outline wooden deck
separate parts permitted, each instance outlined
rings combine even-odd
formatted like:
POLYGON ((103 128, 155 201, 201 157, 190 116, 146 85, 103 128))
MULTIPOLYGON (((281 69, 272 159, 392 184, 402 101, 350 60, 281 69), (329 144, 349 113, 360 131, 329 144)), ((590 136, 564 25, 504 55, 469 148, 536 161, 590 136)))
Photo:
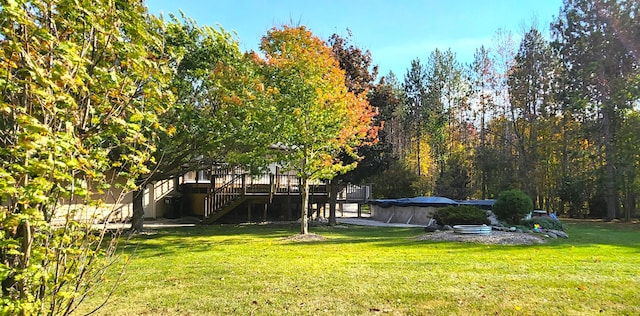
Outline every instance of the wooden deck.
MULTIPOLYGON (((204 223, 213 223, 225 217, 225 221, 250 221, 260 218, 265 221, 267 218, 283 220, 294 220, 300 217, 301 188, 300 179, 290 174, 278 174, 276 168, 276 174, 251 175, 243 170, 235 168, 221 168, 217 167, 210 170, 194 172, 189 176, 183 176, 181 182, 181 190, 184 195, 186 214, 201 217, 204 223)), ((341 207, 343 203, 356 203, 360 206, 367 203, 371 193, 371 185, 353 185, 349 184, 338 193, 337 200, 341 207)), ((329 199, 328 183, 317 181, 309 184, 309 192, 310 204, 314 204, 320 217, 320 209, 325 210, 324 208, 329 199)))
MULTIPOLYGON (((259 203, 265 205, 265 217, 267 206, 279 197, 299 197, 301 194, 300 179, 292 175, 278 174, 251 175, 239 169, 220 169, 209 174, 208 180, 192 183, 184 183, 183 186, 199 187, 199 197, 204 193, 204 202, 202 206, 202 217, 204 223, 213 223, 240 206, 247 202, 251 205, 259 203), (201 191, 206 187, 206 193, 201 191)), ((316 182, 309 185, 309 194, 312 199, 328 199, 327 183, 322 182, 316 182)))

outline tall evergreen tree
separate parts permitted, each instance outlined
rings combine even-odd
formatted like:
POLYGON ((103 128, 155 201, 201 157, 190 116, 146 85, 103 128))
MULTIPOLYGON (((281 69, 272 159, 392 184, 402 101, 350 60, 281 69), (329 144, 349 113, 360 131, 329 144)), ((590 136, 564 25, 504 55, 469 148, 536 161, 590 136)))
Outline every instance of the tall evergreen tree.
POLYGON ((423 109, 432 153, 439 176, 443 175, 446 168, 448 158, 455 149, 454 143, 459 140, 454 140, 459 128, 464 125, 461 118, 466 110, 464 100, 467 92, 466 84, 463 80, 463 69, 456 59, 455 55, 450 49, 444 52, 437 49, 430 54, 426 67, 427 83, 427 101, 423 109))
POLYGON ((526 33, 520 44, 513 68, 509 74, 508 80, 510 101, 512 130, 514 138, 513 143, 517 156, 515 169, 523 190, 535 199, 538 194, 538 187, 535 182, 539 177, 539 165, 540 159, 547 159, 547 157, 540 157, 539 148, 539 134, 544 130, 555 107, 553 103, 555 81, 557 73, 557 62, 549 44, 535 27, 526 33))
POLYGON ((637 41, 640 28, 640 19, 637 1, 565 0, 559 16, 553 25, 555 40, 568 74, 568 81, 565 89, 570 92, 574 103, 589 105, 588 110, 596 111, 601 120, 600 143, 603 149, 604 183, 607 208, 607 220, 615 219, 618 202, 618 187, 616 179, 616 158, 618 149, 614 140, 625 109, 629 108, 638 97, 637 85, 639 66, 637 41))
POLYGON ((493 64, 488 51, 483 45, 474 53, 474 60, 470 67, 471 98, 476 101, 475 113, 473 114, 474 122, 479 130, 479 141, 475 150, 475 166, 478 171, 476 182, 480 192, 480 197, 484 200, 487 196, 487 176, 490 171, 483 167, 486 165, 482 163, 485 159, 486 145, 487 123, 492 113, 494 103, 491 89, 494 85, 494 75, 493 64))
POLYGON ((427 103, 427 76, 424 67, 418 58, 411 61, 411 67, 405 75, 403 87, 405 95, 406 121, 406 128, 409 128, 414 135, 416 147, 416 168, 418 176, 422 175, 422 152, 421 143, 423 135, 425 107, 427 103))

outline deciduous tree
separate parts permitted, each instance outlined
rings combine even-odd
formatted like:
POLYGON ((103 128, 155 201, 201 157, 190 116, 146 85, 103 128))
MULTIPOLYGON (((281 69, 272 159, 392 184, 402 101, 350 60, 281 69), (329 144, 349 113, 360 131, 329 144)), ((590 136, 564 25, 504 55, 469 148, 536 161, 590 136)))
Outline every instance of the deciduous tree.
POLYGON ((268 110, 261 105, 264 89, 257 72, 259 64, 255 63, 253 54, 244 54, 240 51, 238 43, 225 29, 198 25, 195 21, 183 15, 181 19, 171 15, 171 22, 166 26, 164 34, 167 50, 171 52, 170 64, 174 71, 169 89, 175 93, 176 100, 160 117, 160 124, 167 129, 160 132, 154 159, 146 163, 152 172, 141 177, 138 182, 139 191, 134 194, 134 215, 131 222, 133 231, 141 231, 143 227, 142 190, 146 183, 169 178, 188 170, 196 170, 210 167, 216 162, 222 161, 232 164, 264 165, 265 150, 271 145, 266 143, 269 138, 264 135, 271 132, 271 128, 264 125, 270 122, 263 114, 268 110))
MULTIPOLYGON (((377 66, 372 65, 371 53, 363 50, 350 43, 351 32, 346 39, 335 33, 329 40, 334 54, 345 74, 345 82, 348 92, 360 95, 366 95, 371 106, 377 110, 379 106, 385 107, 387 102, 393 102, 393 96, 385 93, 393 92, 383 83, 373 84, 377 74, 377 66)), ((391 163, 391 147, 384 137, 385 133, 382 128, 386 122, 377 114, 371 123, 378 131, 378 142, 370 142, 356 148, 358 156, 362 158, 355 168, 343 174, 339 174, 330 181, 329 220, 330 225, 336 225, 336 209, 337 193, 349 183, 359 184, 366 178, 386 170, 391 163)), ((344 161, 353 161, 349 154, 342 153, 340 159, 344 161)))
MULTIPOLYGON (((0 276, 2 283, 1 314, 24 315, 58 315, 71 313, 92 289, 101 282, 105 271, 113 261, 117 236, 108 235, 108 229, 93 231, 90 226, 75 219, 76 214, 100 209, 110 189, 132 190, 139 175, 148 172, 145 162, 152 158, 157 130, 161 129, 157 117, 172 100, 170 92, 164 89, 169 73, 164 57, 164 44, 159 32, 163 24, 148 14, 140 1, 59 1, 22 0, 2 2, 0 13, 0 113, 0 235, 0 276), (126 182, 118 186, 113 179, 124 178, 126 182)), ((114 203, 121 202, 122 194, 114 203)))
POLYGON ((330 47, 304 26, 292 27, 284 26, 280 28, 272 28, 262 40, 261 49, 266 56, 265 75, 267 89, 274 90, 273 116, 279 124, 273 133, 276 137, 273 142, 286 148, 286 154, 283 158, 285 166, 295 171, 301 180, 302 200, 301 233, 308 234, 309 182, 320 179, 332 179, 336 174, 354 169, 358 160, 355 148, 367 139, 375 140, 375 130, 370 127, 375 112, 366 100, 366 96, 352 93, 347 90, 345 83, 345 76, 332 52, 330 47), (338 155, 343 152, 357 158, 350 164, 338 159, 338 155))

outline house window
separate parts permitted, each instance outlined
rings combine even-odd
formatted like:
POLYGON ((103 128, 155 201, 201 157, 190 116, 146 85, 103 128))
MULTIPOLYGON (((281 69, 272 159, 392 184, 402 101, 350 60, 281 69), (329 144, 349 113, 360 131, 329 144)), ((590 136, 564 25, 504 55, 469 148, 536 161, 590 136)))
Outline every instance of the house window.
POLYGON ((197 182, 208 182, 210 181, 209 176, 209 171, 207 170, 199 170, 197 173, 197 182))

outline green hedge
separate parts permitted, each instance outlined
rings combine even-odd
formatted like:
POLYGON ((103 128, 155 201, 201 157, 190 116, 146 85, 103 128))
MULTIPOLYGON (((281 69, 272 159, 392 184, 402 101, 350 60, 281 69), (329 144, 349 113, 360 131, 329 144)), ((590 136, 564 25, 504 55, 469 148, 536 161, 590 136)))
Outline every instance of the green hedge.
POLYGON ((500 220, 512 225, 516 225, 520 223, 521 219, 526 215, 533 210, 533 203, 530 197, 525 193, 519 190, 510 190, 508 191, 504 191, 500 193, 493 207, 493 212, 498 218, 500 220))
POLYGON ((437 210, 434 214, 434 218, 442 225, 473 225, 490 224, 485 211, 473 206, 467 206, 463 205, 461 206, 450 206, 437 210))

